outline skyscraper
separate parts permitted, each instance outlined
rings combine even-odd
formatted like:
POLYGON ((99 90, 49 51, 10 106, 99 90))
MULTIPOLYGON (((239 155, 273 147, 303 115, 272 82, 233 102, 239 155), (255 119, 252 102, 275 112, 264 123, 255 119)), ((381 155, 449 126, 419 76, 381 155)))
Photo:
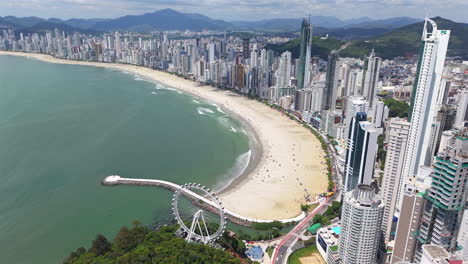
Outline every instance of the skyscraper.
POLYGON ((369 103, 369 108, 374 109, 377 91, 377 84, 379 76, 381 58, 375 56, 373 48, 370 54, 365 60, 362 85, 363 85, 363 95, 369 103))
POLYGON ((405 186, 411 177, 417 176, 418 182, 424 182, 428 175, 421 168, 427 162, 426 155, 433 152, 428 149, 431 144, 431 133, 435 116, 438 109, 436 103, 439 92, 444 63, 450 34, 450 30, 438 30, 434 21, 426 18, 423 30, 422 39, 423 43, 421 50, 411 101, 411 107, 409 119, 411 125, 403 168, 402 177, 400 192, 404 192, 405 186), (428 24, 432 25, 432 31, 428 33, 428 24))
MULTIPOLYGON (((420 219, 424 209, 425 201, 423 197, 424 193, 416 192, 418 193, 410 192, 406 192, 402 198, 402 210, 398 222, 394 246, 390 263, 399 263, 400 261, 409 263, 413 263, 413 260, 417 243, 417 234, 420 223, 420 219)), ((386 221, 385 216, 383 221, 386 221)))
POLYGON ((380 232, 384 207, 385 205, 372 187, 368 185, 360 185, 355 189, 345 194, 343 204, 341 221, 342 225, 339 241, 339 254, 342 264, 364 264, 377 263, 377 253, 379 248, 380 232))
MULTIPOLYGON (((466 205, 468 190, 468 130, 456 133, 450 140, 446 148, 445 152, 439 153, 434 164, 431 187, 425 195, 426 203, 421 221, 420 232, 418 240, 421 245, 429 243, 441 246, 450 251, 455 250, 462 216, 466 205)), ((421 248, 415 258, 420 259, 421 248)))
POLYGON ((215 43, 210 43, 209 42, 208 47, 209 63, 214 63, 216 59, 215 54, 215 43))
POLYGON ((323 93, 322 106, 322 110, 334 110, 336 105, 337 92, 338 86, 338 77, 339 73, 337 69, 339 65, 339 55, 337 51, 331 51, 328 56, 328 60, 326 76, 325 88, 323 93))
POLYGON ((305 85, 309 83, 310 81, 308 77, 309 76, 308 72, 310 71, 309 67, 310 67, 311 50, 312 40, 312 27, 309 21, 304 18, 302 23, 301 30, 301 34, 300 53, 298 70, 297 77, 298 81, 297 85, 297 89, 303 89, 305 85))
POLYGON ((367 113, 368 111, 368 102, 363 98, 361 97, 351 96, 346 98, 344 106, 344 116, 343 123, 345 126, 344 132, 345 137, 347 137, 349 133, 351 121, 356 115, 356 113, 360 112, 364 112, 367 113))
POLYGON ((368 122, 366 113, 358 111, 351 121, 349 131, 347 143, 347 148, 345 164, 344 187, 344 193, 348 192, 356 188, 360 184, 370 184, 373 176, 376 156, 377 144, 377 132, 372 123, 368 122))
POLYGON ((464 90, 460 95, 460 99, 459 99, 457 112, 456 114, 454 126, 458 128, 462 128, 465 126, 465 122, 468 121, 468 90, 464 90))
POLYGON ((398 195, 400 194, 399 190, 401 178, 401 172, 406 149, 407 142, 410 125, 406 120, 397 118, 392 118, 389 123, 388 130, 388 143, 383 180, 381 190, 381 194, 386 206, 384 214, 382 229, 386 243, 390 240, 391 231, 395 210, 395 206, 399 198, 398 195))
POLYGON ((276 73, 276 86, 280 88, 283 88, 290 85, 291 75, 291 52, 283 52, 280 58, 279 65, 278 69, 276 73))
POLYGON ((244 38, 243 41, 242 45, 243 49, 243 58, 246 59, 250 58, 250 39, 246 38, 244 38))
POLYGON ((468 209, 466 206, 465 208, 462 220, 460 225, 458 237, 457 242, 461 249, 458 253, 457 251, 459 257, 464 261, 468 261, 468 209))
POLYGON ((383 128, 384 126, 384 124, 388 117, 389 113, 389 108, 385 104, 383 101, 375 101, 377 102, 374 102, 373 112, 374 110, 373 118, 373 122, 376 128, 383 128))

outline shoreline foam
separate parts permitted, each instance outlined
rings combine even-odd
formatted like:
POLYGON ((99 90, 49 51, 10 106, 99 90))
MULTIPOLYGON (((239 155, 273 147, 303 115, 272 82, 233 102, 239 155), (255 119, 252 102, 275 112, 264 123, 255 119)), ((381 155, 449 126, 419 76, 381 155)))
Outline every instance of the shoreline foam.
POLYGON ((248 166, 242 174, 231 181, 227 187, 220 191, 220 195, 225 207, 241 215, 261 219, 281 219, 294 217, 300 214, 300 205, 305 203, 304 195, 310 194, 311 198, 326 190, 327 182, 325 162, 319 141, 307 130, 287 117, 263 104, 232 92, 215 88, 184 79, 168 73, 134 65, 66 60, 55 58, 50 55, 45 54, 10 52, 0 51, 0 55, 13 55, 33 58, 51 63, 103 67, 132 73, 169 88, 175 88, 178 92, 182 91, 196 97, 202 98, 226 111, 228 115, 232 116, 241 122, 243 127, 250 133, 249 140, 253 140, 251 148, 258 147, 252 153, 248 166))

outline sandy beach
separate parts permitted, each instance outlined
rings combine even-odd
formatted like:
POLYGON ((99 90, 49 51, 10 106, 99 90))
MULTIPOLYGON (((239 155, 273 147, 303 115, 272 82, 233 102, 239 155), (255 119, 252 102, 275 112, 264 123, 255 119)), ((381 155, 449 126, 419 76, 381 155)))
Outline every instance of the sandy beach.
POLYGON ((262 150, 257 153, 261 157, 255 157, 259 160, 251 166, 246 173, 221 192, 220 196, 225 207, 243 216, 261 219, 282 219, 294 217, 300 214, 300 205, 306 203, 304 196, 309 194, 312 199, 318 194, 326 191, 327 185, 327 180, 324 154, 317 139, 309 131, 287 117, 265 105, 232 92, 206 86, 167 73, 133 65, 64 60, 55 58, 49 55, 0 51, 0 55, 12 55, 29 57, 52 63, 105 67, 130 72, 179 90, 179 91, 192 94, 211 102, 227 110, 254 130, 262 150))

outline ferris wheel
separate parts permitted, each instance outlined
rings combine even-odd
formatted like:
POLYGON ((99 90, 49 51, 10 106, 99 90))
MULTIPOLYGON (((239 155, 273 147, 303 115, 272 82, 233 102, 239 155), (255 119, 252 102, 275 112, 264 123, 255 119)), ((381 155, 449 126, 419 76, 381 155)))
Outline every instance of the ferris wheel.
POLYGON ((222 235, 226 228, 226 221, 225 212, 218 197, 209 189, 199 184, 191 183, 183 185, 174 193, 172 201, 173 211, 175 217, 182 230, 186 235, 186 241, 192 241, 207 244, 215 241, 222 235))

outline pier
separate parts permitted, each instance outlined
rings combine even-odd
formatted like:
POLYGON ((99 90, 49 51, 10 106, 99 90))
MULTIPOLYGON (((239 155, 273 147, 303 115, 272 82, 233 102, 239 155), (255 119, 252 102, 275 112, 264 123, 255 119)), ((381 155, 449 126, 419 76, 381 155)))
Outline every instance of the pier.
MULTIPOLYGON (((127 185, 145 186, 149 186, 160 187, 174 192, 182 186, 168 181, 152 179, 147 179, 125 178, 121 177, 117 175, 112 175, 103 179, 102 183, 104 186, 127 185)), ((274 221, 279 221, 282 223, 292 223, 297 222, 301 220, 305 217, 305 213, 303 212, 299 215, 293 218, 286 219, 280 220, 262 219, 250 218, 239 215, 233 212, 228 209, 224 208, 225 216, 231 221, 235 223, 240 225, 244 225, 248 226, 254 223, 270 223, 274 221)), ((202 196, 195 193, 187 190, 185 191, 185 195, 194 200, 201 200, 207 204, 214 206, 216 205, 211 201, 202 196)))

